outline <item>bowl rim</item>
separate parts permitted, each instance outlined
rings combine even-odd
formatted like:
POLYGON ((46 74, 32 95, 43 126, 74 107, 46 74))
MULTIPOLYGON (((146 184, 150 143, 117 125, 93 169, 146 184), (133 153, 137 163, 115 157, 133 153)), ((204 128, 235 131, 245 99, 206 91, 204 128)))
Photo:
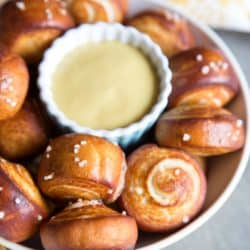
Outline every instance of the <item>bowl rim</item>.
MULTIPOLYGON (((125 26, 118 23, 112 23, 98 22, 93 24, 82 24, 67 31, 61 37, 57 38, 45 52, 43 58, 38 67, 38 71, 39 73, 37 81, 40 92, 40 97, 50 115, 54 117, 62 127, 68 128, 77 133, 86 133, 106 138, 112 141, 116 141, 117 139, 132 135, 138 131, 144 131, 144 127, 156 120, 167 106, 169 96, 172 89, 171 81, 172 77, 172 72, 169 67, 169 59, 163 53, 159 46, 148 36, 132 27, 125 26), (150 110, 139 120, 131 123, 127 126, 109 130, 103 129, 93 129, 89 127, 80 125, 75 121, 67 116, 58 106, 53 98, 52 91, 48 89, 52 83, 51 77, 53 73, 50 70, 50 60, 54 58, 58 48, 68 44, 82 32, 83 34, 87 30, 93 30, 93 32, 100 32, 105 33, 99 41, 110 41, 117 40, 122 43, 131 45, 132 47, 140 49, 148 57, 150 62, 156 67, 160 69, 155 71, 159 78, 159 91, 156 102, 152 106, 150 110), (124 41, 122 35, 127 35, 129 37, 129 41, 124 41), (112 33, 116 35, 110 39, 109 34, 113 34, 112 33), (49 74, 50 77, 46 76, 49 74)), ((63 56, 67 55, 72 49, 71 47, 67 52, 60 56, 60 60, 63 60, 63 56)), ((95 42, 91 34, 87 40, 95 42)), ((77 44, 73 49, 81 45, 77 44)))
MULTIPOLYGON (((181 12, 177 8, 172 6, 168 4, 162 0, 146 0, 146 1, 163 7, 174 11, 180 14, 193 25, 200 30, 214 42, 226 55, 234 68, 239 79, 245 106, 246 112, 246 139, 244 147, 242 151, 242 155, 236 171, 233 177, 225 189, 216 201, 202 214, 196 219, 182 229, 163 239, 144 247, 137 248, 137 250, 158 250, 167 247, 176 243, 187 236, 195 231, 208 221, 214 215, 218 212, 229 198, 239 183, 247 166, 247 164, 250 152, 247 151, 250 146, 250 99, 247 98, 250 94, 248 85, 247 80, 236 58, 225 42, 221 39, 219 35, 209 27, 203 23, 199 23, 192 18, 181 12)), ((31 250, 31 248, 25 247, 21 245, 11 242, 0 237, 0 244, 11 249, 16 250, 31 250)))
POLYGON ((246 111, 246 117, 245 121, 246 125, 246 137, 245 144, 242 150, 242 154, 237 168, 233 177, 224 190, 214 203, 203 213, 189 224, 183 228, 168 236, 163 239, 156 242, 140 248, 136 248, 136 250, 158 250, 167 247, 176 243, 187 236, 195 231, 199 228, 215 215, 222 207, 233 193, 240 181, 247 166, 249 158, 250 152, 247 151, 250 147, 250 100, 248 97, 250 94, 247 80, 243 71, 240 65, 235 56, 228 46, 218 34, 214 31, 207 25, 201 22, 195 21, 195 19, 187 15, 181 11, 177 8, 167 3, 162 0, 145 0, 148 2, 162 7, 173 11, 178 13, 191 23, 195 27, 197 28, 213 41, 225 54, 232 65, 239 79, 246 111))

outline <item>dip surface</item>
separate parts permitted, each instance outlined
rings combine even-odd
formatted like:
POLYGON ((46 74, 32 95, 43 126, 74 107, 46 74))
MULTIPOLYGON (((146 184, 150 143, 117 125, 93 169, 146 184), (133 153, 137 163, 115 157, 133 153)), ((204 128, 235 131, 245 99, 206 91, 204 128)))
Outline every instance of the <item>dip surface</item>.
POLYGON ((109 130, 126 126, 141 119, 152 107, 156 100, 159 89, 156 72, 149 60, 141 51, 129 45, 123 44, 117 41, 109 41, 98 43, 89 43, 75 49, 68 54, 57 67, 53 75, 53 80, 52 91, 54 99, 58 107, 66 116, 80 125, 94 129, 104 129, 109 130))

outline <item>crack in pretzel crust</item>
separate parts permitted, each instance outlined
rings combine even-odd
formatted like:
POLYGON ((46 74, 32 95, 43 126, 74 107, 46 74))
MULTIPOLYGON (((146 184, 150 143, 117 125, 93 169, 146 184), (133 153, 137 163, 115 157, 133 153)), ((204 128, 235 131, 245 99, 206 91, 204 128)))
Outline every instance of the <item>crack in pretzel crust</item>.
POLYGON ((155 9, 151 10, 147 10, 127 20, 126 24, 134 27, 140 31, 150 36, 152 40, 158 44, 166 55, 170 57, 180 52, 188 49, 194 47, 195 41, 191 31, 186 21, 177 14, 170 11, 159 9, 155 9))
POLYGON ((1 217, 0 222, 0 235, 8 240, 15 242, 21 242, 29 238, 37 231, 42 220, 46 219, 49 213, 49 209, 46 203, 43 199, 38 189, 32 179, 28 171, 21 165, 9 162, 2 158, 0 158, 0 176, 1 190, 0 213, 1 217))
POLYGON ((114 202, 120 195, 124 186, 125 173, 127 168, 124 154, 120 147, 104 139, 90 135, 78 134, 67 134, 59 137, 51 141, 44 154, 38 170, 38 184, 43 192, 50 197, 61 200, 68 199, 76 199, 81 198, 90 200, 93 199, 103 199, 106 203, 114 202))
POLYGON ((42 225, 41 232, 41 240, 46 249, 61 250, 75 249, 73 250, 90 249, 94 250, 105 249, 130 250, 134 249, 138 235, 138 231, 136 223, 132 217, 121 214, 111 209, 104 205, 99 201, 85 201, 79 200, 78 202, 68 207, 54 217, 47 223, 42 225))
POLYGON ((219 155, 235 151, 239 149, 244 145, 245 135, 244 122, 229 111, 224 109, 210 106, 198 105, 193 105, 183 106, 181 105, 163 114, 158 121, 155 132, 157 141, 161 146, 178 148, 199 156, 206 156, 219 155))
POLYGON ((173 87, 169 102, 170 107, 173 107, 181 105, 203 104, 209 106, 221 107, 228 103, 239 91, 239 86, 237 77, 230 63, 222 53, 215 49, 209 49, 201 47, 197 47, 180 53, 170 59, 170 68, 172 69, 173 73, 172 85, 173 87))
POLYGON ((55 39, 65 31, 70 28, 74 27, 74 21, 73 19, 65 7, 61 3, 61 1, 53 0, 38 0, 34 1, 26 0, 18 1, 20 0, 13 0, 5 3, 0 10, 0 42, 4 44, 7 48, 23 57, 28 63, 35 63, 40 60, 45 50, 51 43, 55 39))

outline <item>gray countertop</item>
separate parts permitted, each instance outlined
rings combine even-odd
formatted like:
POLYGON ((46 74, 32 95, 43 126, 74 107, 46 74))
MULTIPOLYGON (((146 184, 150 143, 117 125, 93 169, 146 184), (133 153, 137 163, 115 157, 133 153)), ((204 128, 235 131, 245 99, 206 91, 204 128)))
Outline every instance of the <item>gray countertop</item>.
MULTIPOLYGON (((250 250, 250 194, 250 161, 248 167, 239 185, 230 198, 220 211, 207 223, 198 230, 183 240, 170 247, 171 250, 215 250, 250 250)), ((245 34, 230 32, 218 32, 232 50, 240 63, 245 73, 250 85, 250 34, 245 34)))

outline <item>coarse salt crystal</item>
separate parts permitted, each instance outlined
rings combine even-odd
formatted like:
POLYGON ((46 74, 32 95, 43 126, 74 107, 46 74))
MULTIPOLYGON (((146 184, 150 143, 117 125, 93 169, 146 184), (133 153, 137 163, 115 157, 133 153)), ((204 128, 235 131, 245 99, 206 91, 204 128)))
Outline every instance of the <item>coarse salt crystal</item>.
POLYGON ((114 193, 113 192, 112 188, 111 190, 110 188, 107 193, 110 194, 114 193))
POLYGON ((26 8, 25 4, 23 3, 25 2, 18 1, 20 2, 16 2, 16 7, 21 10, 25 10, 26 8))
POLYGON ((227 70, 229 66, 228 63, 224 62, 226 63, 223 63, 222 68, 225 70, 227 70))
POLYGON ((89 204, 94 206, 97 205, 101 205, 102 203, 102 201, 100 200, 92 200, 88 202, 90 203, 89 204))
POLYGON ((49 145, 46 149, 47 154, 48 153, 52 151, 52 147, 49 145))
POLYGON ((47 16, 47 17, 49 20, 53 18, 53 15, 50 9, 46 9, 45 12, 47 16))
POLYGON ((86 145, 87 143, 88 142, 83 140, 79 143, 82 145, 86 145))
POLYGON ((180 175, 180 169, 176 169, 174 173, 175 173, 176 176, 180 175))
POLYGON ((42 221, 43 220, 43 216, 42 215, 38 215, 37 218, 38 221, 42 221))
POLYGON ((44 180, 46 181, 51 180, 54 178, 54 173, 52 173, 46 176, 44 176, 44 180))
POLYGON ((206 75, 207 74, 210 72, 210 67, 206 65, 207 66, 203 66, 201 70, 202 74, 206 75))
POLYGON ((184 216, 182 220, 184 222, 182 223, 186 223, 185 224, 189 222, 190 220, 189 216, 184 216))
POLYGON ((83 167, 87 165, 87 160, 83 160, 78 163, 79 167, 83 167))
POLYGON ((61 7, 60 12, 62 15, 67 15, 67 11, 63 8, 62 9, 61 7))
POLYGON ((185 141, 190 141, 191 137, 189 134, 185 133, 184 134, 182 140, 185 141))
POLYGON ((79 157, 75 157, 74 160, 76 163, 80 162, 80 158, 79 157))
POLYGON ((0 211, 0 219, 3 219, 5 216, 5 212, 4 211, 0 211))
POLYGON ((19 198, 15 198, 15 200, 14 200, 16 204, 20 204, 21 203, 21 199, 19 198))
POLYGON ((236 125, 238 128, 243 126, 243 120, 239 120, 241 119, 237 120, 236 125))
POLYGON ((196 60, 199 62, 203 61, 203 55, 202 54, 198 54, 196 57, 196 60))
POLYGON ((135 190, 135 192, 139 195, 143 194, 143 189, 140 187, 136 187, 135 190))
POLYGON ((212 62, 209 63, 210 67, 213 69, 217 68, 217 64, 216 63, 212 61, 212 62))

